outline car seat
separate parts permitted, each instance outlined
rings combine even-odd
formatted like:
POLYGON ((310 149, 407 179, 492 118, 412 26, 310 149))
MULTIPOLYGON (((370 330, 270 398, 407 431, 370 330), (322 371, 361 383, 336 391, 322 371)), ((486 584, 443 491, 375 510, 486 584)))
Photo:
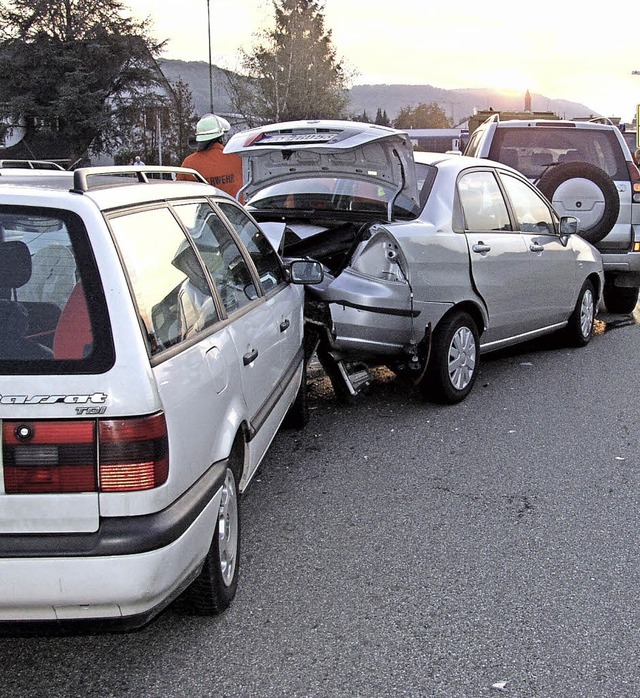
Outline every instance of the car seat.
POLYGON ((31 257, 29 249, 23 241, 0 241, 0 326, 3 330, 0 334, 0 359, 13 359, 32 360, 54 358, 51 350, 35 341, 30 340, 27 336, 29 328, 29 316, 27 310, 17 299, 16 290, 26 284, 31 276, 31 257))

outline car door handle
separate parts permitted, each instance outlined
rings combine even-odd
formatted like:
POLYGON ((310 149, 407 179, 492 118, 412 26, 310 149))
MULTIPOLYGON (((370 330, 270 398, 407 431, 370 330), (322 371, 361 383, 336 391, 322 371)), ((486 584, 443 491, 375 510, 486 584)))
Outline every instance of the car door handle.
POLYGON ((540 244, 536 241, 533 241, 530 245, 530 250, 537 253, 539 252, 543 252, 544 250, 544 246, 540 244))
POLYGON ((475 252, 483 254, 489 252, 491 249, 491 247, 481 241, 472 246, 472 250, 475 252))
POLYGON ((287 318, 281 322, 279 327, 281 332, 283 332, 287 330, 290 326, 290 322, 287 318))
POLYGON ((258 351, 257 349, 253 349, 253 350, 249 352, 243 356, 243 364, 246 366, 250 364, 255 361, 255 360, 258 356, 258 351))

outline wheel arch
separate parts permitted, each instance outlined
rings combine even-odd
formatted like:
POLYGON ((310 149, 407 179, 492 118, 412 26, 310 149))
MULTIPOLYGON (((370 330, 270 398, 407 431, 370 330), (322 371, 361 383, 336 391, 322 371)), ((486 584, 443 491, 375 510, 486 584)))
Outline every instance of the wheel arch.
POLYGON ((440 319, 434 329, 435 330, 443 321, 447 319, 453 314, 460 311, 467 313, 475 323, 479 336, 482 336, 487 326, 487 320, 486 311, 480 308, 477 303, 467 300, 456 304, 449 308, 445 314, 440 319))
POLYGON ((245 485, 242 482, 242 478, 248 470, 248 453, 247 444, 250 437, 249 428, 246 422, 242 422, 239 426, 232 444, 228 458, 229 467, 232 471, 236 480, 239 491, 243 490, 245 485))
POLYGON ((587 278, 593 284, 595 293, 598 300, 602 300, 603 286, 602 279, 596 272, 592 272, 587 278))

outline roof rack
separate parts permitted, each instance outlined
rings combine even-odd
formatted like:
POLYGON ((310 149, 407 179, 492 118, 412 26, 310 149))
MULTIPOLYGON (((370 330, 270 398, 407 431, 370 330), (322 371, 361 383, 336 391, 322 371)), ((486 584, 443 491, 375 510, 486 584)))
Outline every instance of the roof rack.
POLYGON ((189 168, 162 166, 100 166, 98 167, 87 167, 79 168, 74 171, 74 185, 71 191, 75 193, 84 193, 90 191, 89 179, 95 177, 100 177, 93 188, 99 188, 131 184, 132 180, 138 183, 151 184, 161 181, 173 181, 179 173, 190 176, 197 182, 208 184, 207 180, 197 171, 189 168))

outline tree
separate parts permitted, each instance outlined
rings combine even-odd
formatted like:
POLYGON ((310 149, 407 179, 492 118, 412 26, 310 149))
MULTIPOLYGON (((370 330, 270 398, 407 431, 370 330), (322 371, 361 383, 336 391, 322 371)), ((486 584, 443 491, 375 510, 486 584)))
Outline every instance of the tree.
POLYGON ((421 103, 414 107, 408 105, 400 110, 398 117, 394 120, 394 126, 399 129, 426 128, 451 128, 451 122, 442 109, 434 102, 429 104, 421 103))
POLYGON ((382 108, 378 107, 374 123, 378 125, 389 127, 392 125, 390 120, 388 117, 386 110, 382 110, 382 108))
POLYGON ((84 156, 90 145, 95 152, 105 152, 120 140, 120 135, 114 129, 113 105, 126 94, 132 101, 157 81, 158 70, 154 58, 164 46, 150 39, 148 21, 138 22, 124 16, 124 5, 118 0, 10 0, 0 10, 0 116, 8 120, 26 119, 28 129, 38 130, 42 138, 53 137, 66 141, 72 159, 84 156))
POLYGON ((257 35, 257 42, 250 52, 241 52, 242 67, 252 80, 234 85, 236 108, 243 113, 249 122, 258 120, 272 122, 302 119, 327 118, 343 118, 348 102, 344 64, 337 57, 331 41, 331 31, 325 30, 323 8, 321 0, 272 0, 275 19, 275 26, 257 35))

